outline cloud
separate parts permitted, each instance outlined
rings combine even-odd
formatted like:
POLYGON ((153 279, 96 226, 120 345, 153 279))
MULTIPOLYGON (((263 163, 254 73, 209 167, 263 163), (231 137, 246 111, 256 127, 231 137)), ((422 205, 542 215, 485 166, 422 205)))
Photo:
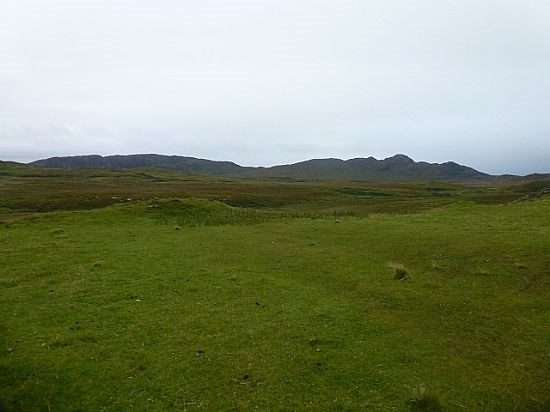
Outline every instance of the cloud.
POLYGON ((550 171, 540 157, 550 158, 550 86, 547 75, 550 71, 550 4, 544 0, 511 1, 433 0, 384 2, 380 1, 268 1, 239 0, 232 2, 209 0, 200 2, 165 0, 154 3, 143 0, 77 2, 70 0, 5 0, 0 8, 0 158, 26 160, 58 154, 159 152, 231 160, 248 165, 268 165, 325 156, 352 157, 375 155, 382 158, 400 151, 420 160, 442 161, 455 160, 493 173, 550 171))

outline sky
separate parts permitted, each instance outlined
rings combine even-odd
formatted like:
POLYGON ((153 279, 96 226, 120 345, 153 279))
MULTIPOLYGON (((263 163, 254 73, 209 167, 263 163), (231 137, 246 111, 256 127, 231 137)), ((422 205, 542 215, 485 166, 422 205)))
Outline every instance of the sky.
POLYGON ((268 166, 318 158, 387 157, 400 152, 418 161, 443 162, 451 160, 492 174, 550 172, 550 1, 546 0, 200 0, 1 0, 0 5, 0 159, 26 162, 55 155, 157 153, 233 161, 244 166, 268 166))

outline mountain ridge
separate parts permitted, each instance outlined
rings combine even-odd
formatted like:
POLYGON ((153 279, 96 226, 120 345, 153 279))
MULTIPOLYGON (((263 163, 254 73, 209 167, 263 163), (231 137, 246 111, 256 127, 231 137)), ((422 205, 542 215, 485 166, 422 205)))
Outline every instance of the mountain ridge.
POLYGON ((359 157, 345 160, 334 158, 312 159, 290 164, 277 165, 269 167, 252 167, 242 166, 230 161, 217 161, 186 156, 151 154, 133 154, 131 155, 112 155, 108 156, 90 155, 52 157, 28 163, 29 166, 45 168, 141 168, 148 167, 219 176, 242 178, 279 178, 303 180, 381 180, 386 181, 415 180, 472 181, 492 179, 497 177, 451 161, 441 163, 417 162, 403 154, 397 154, 380 160, 370 156, 365 158, 359 157))

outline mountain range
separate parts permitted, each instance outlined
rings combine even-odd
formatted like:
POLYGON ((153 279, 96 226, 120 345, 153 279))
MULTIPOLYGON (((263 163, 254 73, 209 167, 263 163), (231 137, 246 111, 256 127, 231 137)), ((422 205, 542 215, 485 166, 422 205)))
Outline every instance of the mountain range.
MULTIPOLYGON (((244 167, 230 161, 215 161, 190 157, 153 154, 135 154, 133 155, 116 155, 108 156, 92 155, 57 157, 38 160, 27 164, 32 167, 51 168, 156 168, 208 175, 242 178, 271 178, 305 180, 354 180, 377 181, 424 181, 429 180, 452 181, 475 181, 492 179, 496 177, 453 162, 438 163, 416 162, 406 155, 399 154, 380 160, 373 157, 342 160, 333 158, 309 160, 292 164, 269 167, 244 167)), ((513 178, 515 176, 507 175, 500 177, 513 178)))

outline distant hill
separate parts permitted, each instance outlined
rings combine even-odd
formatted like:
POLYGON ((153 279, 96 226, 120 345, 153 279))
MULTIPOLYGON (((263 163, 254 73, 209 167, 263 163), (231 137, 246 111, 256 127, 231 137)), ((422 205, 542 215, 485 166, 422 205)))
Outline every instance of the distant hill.
POLYGON ((406 155, 399 154, 382 160, 378 160, 372 157, 364 158, 356 158, 348 160, 332 159, 316 159, 283 166, 276 166, 255 171, 255 175, 263 177, 290 177, 308 179, 371 180, 433 180, 456 181, 474 180, 490 178, 491 176, 469 167, 463 166, 453 162, 448 162, 440 164, 414 161, 406 155))
POLYGON ((229 161, 214 161, 189 157, 152 154, 106 156, 92 155, 48 158, 29 163, 30 166, 45 168, 141 168, 148 167, 219 176, 259 178, 279 178, 303 180, 355 180, 390 181, 419 180, 466 181, 490 179, 495 177, 453 162, 439 163, 416 162, 407 156, 400 154, 381 160, 371 157, 346 160, 334 159, 315 159, 292 164, 269 167, 243 167, 229 161))
POLYGON ((0 159, 0 170, 7 170, 15 169, 28 168, 27 164, 21 163, 10 161, 1 161, 0 159))
POLYGON ((138 154, 134 155, 116 155, 110 156, 90 155, 59 157, 55 157, 44 159, 29 163, 30 166, 45 168, 147 168, 157 168, 188 172, 218 175, 239 172, 243 167, 231 162, 214 161, 190 157, 176 156, 170 156, 154 154, 138 154))

